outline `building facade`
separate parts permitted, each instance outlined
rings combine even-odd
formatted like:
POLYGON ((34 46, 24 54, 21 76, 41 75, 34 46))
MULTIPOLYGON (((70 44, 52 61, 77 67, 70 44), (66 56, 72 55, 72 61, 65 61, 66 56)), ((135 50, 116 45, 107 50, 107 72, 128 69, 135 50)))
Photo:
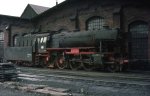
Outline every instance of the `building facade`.
POLYGON ((0 15, 0 58, 1 62, 4 56, 4 51, 5 47, 9 46, 13 46, 13 42, 15 37, 22 34, 27 32, 27 31, 31 30, 32 26, 31 28, 32 25, 29 20, 19 18, 19 17, 8 16, 4 15, 0 15))
POLYGON ((146 0, 140 0, 135 2, 134 0, 113 0, 115 1, 109 0, 94 0, 90 1, 86 0, 66 0, 65 2, 52 8, 40 15, 33 19, 33 22, 36 22, 36 28, 41 30, 42 32, 50 30, 55 31, 69 31, 67 32, 73 31, 94 30, 99 30, 105 27, 110 28, 118 28, 120 29, 120 33, 124 39, 124 45, 123 43, 124 48, 122 50, 126 53, 127 53, 129 58, 131 62, 136 62, 136 66, 138 64, 146 64, 143 66, 147 66, 147 65, 150 60, 150 45, 149 41, 150 21, 150 11, 149 13, 150 7, 149 8, 150 2, 146 0))
POLYGON ((127 54, 130 60, 136 62, 136 64, 146 64, 143 66, 149 66, 150 68, 149 60, 150 62, 150 37, 149 33, 150 29, 150 6, 149 8, 150 2, 147 0, 137 0, 139 1, 131 0, 90 0, 92 1, 86 0, 67 0, 55 6, 36 16, 30 19, 27 22, 24 26, 24 27, 20 29, 20 27, 16 25, 13 25, 11 30, 12 34, 12 40, 15 44, 15 36, 20 35, 21 35, 32 32, 49 32, 54 31, 61 32, 65 31, 69 32, 73 32, 87 30, 100 30, 104 28, 118 28, 120 31, 121 36, 122 34, 123 41, 121 41, 125 43, 121 44, 125 47, 121 50, 127 54))

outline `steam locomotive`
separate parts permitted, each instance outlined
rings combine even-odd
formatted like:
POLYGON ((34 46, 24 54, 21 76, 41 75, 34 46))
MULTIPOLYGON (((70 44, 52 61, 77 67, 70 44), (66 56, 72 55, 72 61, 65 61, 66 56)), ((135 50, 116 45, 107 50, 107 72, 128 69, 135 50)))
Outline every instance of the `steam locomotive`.
POLYGON ((79 32, 63 32, 59 33, 49 32, 34 33, 28 34, 24 36, 17 37, 15 46, 5 48, 5 59, 8 61, 13 62, 20 65, 31 66, 37 66, 55 68, 63 69, 65 68, 69 68, 73 70, 83 69, 86 70, 93 70, 98 68, 107 69, 107 70, 112 72, 117 71, 121 71, 126 68, 127 68, 128 61, 126 57, 121 50, 120 50, 122 46, 118 43, 120 35, 117 33, 119 33, 117 29, 104 29, 100 30, 96 30, 79 32))

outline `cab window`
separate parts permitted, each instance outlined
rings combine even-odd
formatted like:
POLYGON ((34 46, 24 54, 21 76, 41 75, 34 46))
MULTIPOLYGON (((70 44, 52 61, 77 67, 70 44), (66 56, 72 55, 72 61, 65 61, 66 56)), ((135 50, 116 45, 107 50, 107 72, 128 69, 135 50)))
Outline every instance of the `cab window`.
POLYGON ((42 37, 40 43, 43 43, 44 37, 42 37))
POLYGON ((47 39, 47 37, 44 37, 43 39, 43 43, 46 43, 47 39))

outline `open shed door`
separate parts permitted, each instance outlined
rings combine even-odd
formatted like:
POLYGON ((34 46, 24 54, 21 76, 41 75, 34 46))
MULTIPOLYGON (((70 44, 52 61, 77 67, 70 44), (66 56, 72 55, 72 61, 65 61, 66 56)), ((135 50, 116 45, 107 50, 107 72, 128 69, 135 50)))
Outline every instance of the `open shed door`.
POLYGON ((136 64, 133 64, 137 67, 136 68, 138 67, 143 69, 144 68, 148 65, 148 38, 149 28, 147 23, 145 22, 139 21, 138 21, 131 23, 129 26, 130 37, 129 38, 129 49, 130 53, 129 51, 130 54, 129 54, 131 61, 135 61, 134 63, 136 64))

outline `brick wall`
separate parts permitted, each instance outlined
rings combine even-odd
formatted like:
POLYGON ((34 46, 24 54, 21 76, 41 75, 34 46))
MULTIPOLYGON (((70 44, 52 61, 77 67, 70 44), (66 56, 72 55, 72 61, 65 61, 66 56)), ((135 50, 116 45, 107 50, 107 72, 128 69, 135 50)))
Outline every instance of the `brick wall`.
MULTIPOLYGON (((128 25, 133 22, 139 20, 145 21, 146 22, 150 25, 150 6, 149 8, 150 3, 149 0, 139 0, 135 2, 135 0, 67 0, 67 1, 60 4, 50 9, 44 13, 33 19, 32 20, 32 24, 28 21, 16 18, 12 18, 5 16, 0 16, 0 30, 4 31, 7 25, 12 24, 11 31, 12 31, 12 35, 13 37, 16 33, 17 34, 21 35, 27 32, 31 32, 31 30, 36 29, 40 29, 41 33, 49 30, 54 31, 64 30, 71 31, 78 29, 81 31, 86 30, 86 21, 90 18, 94 16, 99 16, 104 17, 106 21, 106 25, 110 27, 111 28, 120 28, 121 32, 127 33, 128 35, 128 25)), ((124 41, 125 51, 128 52, 128 40, 127 36, 124 36, 124 41)), ((150 57, 150 43, 149 45, 149 59, 150 57)), ((12 37, 11 40, 12 42, 12 37)))
POLYGON ((3 51, 4 47, 8 46, 8 45, 12 46, 13 35, 18 34, 22 34, 24 32, 29 32, 29 28, 30 29, 32 28, 31 24, 32 25, 29 21, 29 20, 22 19, 17 17, 10 16, 0 15, 0 29, 2 33, 3 31, 4 35, 5 33, 4 40, 3 44, 0 45, 4 45, 0 48, 1 49, 0 58, 4 57, 2 56, 4 55, 2 49, 3 51), (11 35, 11 37, 8 35, 10 31, 11 35), (10 41, 11 41, 9 45, 8 42, 10 41))
MULTIPOLYGON (((94 1, 93 2, 91 1, 85 2, 81 0, 82 1, 75 2, 77 1, 72 1, 74 2, 70 3, 69 2, 64 4, 62 8, 62 6, 55 7, 48 11, 50 12, 44 15, 46 16, 42 16, 36 20, 38 20, 37 26, 36 27, 42 26, 42 31, 52 30, 57 31, 61 29, 65 29, 69 31, 77 30, 76 29, 76 21, 72 19, 74 19, 78 14, 79 25, 79 29, 81 30, 85 30, 86 25, 86 21, 91 17, 96 16, 100 16, 105 18, 106 20, 106 25, 107 25, 111 28, 116 28, 120 27, 118 23, 118 21, 121 19, 119 18, 115 18, 116 21, 112 20, 114 19, 114 13, 118 13, 120 10, 120 6, 116 5, 117 4, 111 3, 107 4, 105 1, 103 5, 102 2, 94 1)), ((118 17, 118 15, 116 16, 118 17)))
POLYGON ((68 2, 63 3, 60 5, 52 8, 46 13, 40 16, 36 19, 35 20, 37 21, 36 26, 38 28, 41 26, 42 31, 52 30, 57 31, 64 28, 65 29, 69 30, 67 31, 72 31, 76 29, 75 26, 75 20, 70 20, 73 18, 78 14, 79 24, 80 30, 85 30, 86 28, 85 24, 86 20, 93 16, 100 16, 105 18, 106 20, 106 25, 107 25, 111 28, 118 28, 122 27, 122 30, 125 32, 129 31, 128 30, 128 24, 133 21, 139 19, 141 19, 149 22, 149 17, 150 13, 149 11, 149 7, 146 1, 147 0, 140 1, 136 2, 133 0, 123 0, 125 1, 119 0, 103 0, 105 1, 99 0, 94 0, 90 1, 86 0, 67 0, 68 2), (146 3, 143 2, 145 1, 146 3))
MULTIPOLYGON (((129 24, 135 21, 139 20, 147 22, 149 25, 150 27, 150 6, 149 8, 150 2, 147 0, 137 0, 139 1, 131 0, 90 0, 92 1, 86 0, 68 0, 68 2, 64 3, 49 10, 49 13, 45 13, 34 20, 36 20, 37 21, 36 26, 36 28, 39 28, 39 26, 43 26, 41 28, 42 31, 52 30, 53 31, 59 31, 60 29, 64 29, 70 31, 76 30, 76 21, 72 18, 76 18, 74 17, 78 16, 78 27, 80 31, 85 30, 86 30, 86 21, 90 18, 94 16, 99 16, 104 17, 106 21, 106 25, 110 27, 111 28, 120 28, 120 32, 122 32, 126 34, 126 37, 124 34, 124 39, 123 44, 124 48, 123 49, 125 53, 128 53, 129 52, 128 45, 128 28, 129 24)), ((149 60, 150 58, 150 43, 149 44, 148 42, 148 50, 149 60)), ((148 33, 149 37, 150 38, 150 35, 148 33)), ((149 40, 149 43, 150 41, 150 39, 147 39, 149 40)))

